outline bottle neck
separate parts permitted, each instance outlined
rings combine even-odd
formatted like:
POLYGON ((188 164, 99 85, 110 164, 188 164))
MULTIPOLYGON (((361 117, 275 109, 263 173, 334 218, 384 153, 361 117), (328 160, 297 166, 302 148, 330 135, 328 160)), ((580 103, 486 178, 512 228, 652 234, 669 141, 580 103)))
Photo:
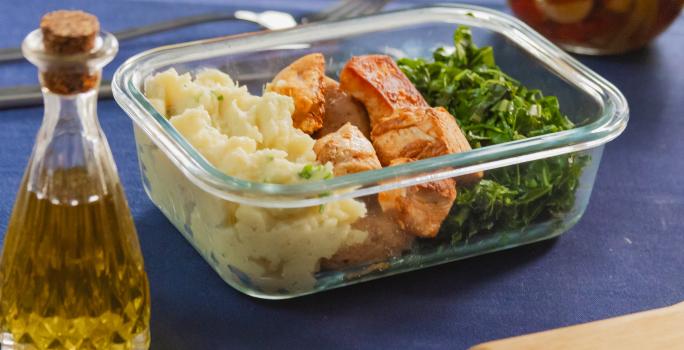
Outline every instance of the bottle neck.
POLYGON ((43 139, 48 139, 56 135, 60 135, 65 133, 74 134, 78 134, 86 138, 97 138, 101 133, 97 116, 97 89, 93 89, 85 92, 69 95, 64 95, 55 93, 45 87, 43 88, 44 110, 44 115, 43 124, 40 132, 43 139))
POLYGON ((49 198, 52 203, 80 203, 110 192, 112 184, 118 184, 118 178, 109 147, 97 119, 97 93, 102 69, 114 56, 118 49, 118 43, 115 37, 108 33, 101 33, 96 40, 95 46, 90 52, 71 55, 58 55, 46 52, 41 30, 34 30, 23 40, 22 49, 24 56, 38 68, 44 99, 44 119, 38 134, 25 179, 26 189, 35 193, 39 197, 49 198))
POLYGON ((93 89, 85 92, 69 95, 57 94, 43 87, 45 109, 43 122, 37 136, 27 180, 28 189, 39 196, 48 198, 56 203, 78 203, 91 198, 93 194, 104 194, 110 192, 110 183, 119 182, 107 142, 101 130, 97 116, 97 90, 93 89))

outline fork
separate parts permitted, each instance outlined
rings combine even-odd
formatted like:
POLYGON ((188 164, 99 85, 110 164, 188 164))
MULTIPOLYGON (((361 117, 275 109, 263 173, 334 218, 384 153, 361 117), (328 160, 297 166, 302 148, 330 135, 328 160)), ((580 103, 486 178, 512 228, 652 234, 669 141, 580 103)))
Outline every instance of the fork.
MULTIPOLYGON (((119 42, 143 36, 199 24, 231 20, 241 20, 255 23, 268 30, 275 30, 291 28, 297 25, 297 20, 290 14, 278 11, 255 12, 243 10, 239 10, 233 13, 211 13, 181 17, 175 19, 127 29, 113 33, 119 42)), ((305 16, 300 19, 300 23, 307 23, 326 20, 331 21, 379 12, 390 0, 344 0, 338 4, 320 12, 305 16)), ((0 63, 24 59, 20 48, 5 48, 0 50, 0 63)))

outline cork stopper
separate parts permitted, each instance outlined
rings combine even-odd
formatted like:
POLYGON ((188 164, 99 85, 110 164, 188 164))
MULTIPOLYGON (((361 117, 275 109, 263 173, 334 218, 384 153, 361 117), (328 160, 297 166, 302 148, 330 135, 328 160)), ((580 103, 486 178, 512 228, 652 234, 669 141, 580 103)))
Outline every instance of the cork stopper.
MULTIPOLYGON (((74 11, 61 10, 48 13, 41 18, 40 27, 43 37, 43 45, 46 53, 56 56, 68 56, 89 53, 95 47, 96 39, 100 31, 99 21, 94 15, 81 11, 74 11)), ((73 94, 88 91, 98 86, 100 77, 99 71, 91 72, 86 61, 81 62, 59 63, 58 58, 56 63, 50 66, 41 74, 44 86, 56 94, 73 94)))
POLYGON ((94 15, 81 11, 75 11, 60 10, 48 13, 41 18, 40 26, 43 36, 43 41, 46 52, 51 54, 68 55, 86 53, 92 50, 94 46, 96 38, 100 30, 99 20, 94 15))

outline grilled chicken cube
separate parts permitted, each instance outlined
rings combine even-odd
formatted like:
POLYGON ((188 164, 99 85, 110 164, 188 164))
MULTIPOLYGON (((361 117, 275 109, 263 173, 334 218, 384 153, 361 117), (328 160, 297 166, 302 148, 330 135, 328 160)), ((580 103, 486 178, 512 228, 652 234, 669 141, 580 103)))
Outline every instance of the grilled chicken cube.
MULTIPOLYGON (((400 254, 411 246, 413 240, 413 236, 403 231, 394 217, 383 212, 378 203, 376 196, 370 196, 365 198, 368 209, 367 215, 353 223, 352 228, 368 232, 368 237, 360 243, 342 247, 329 259, 322 260, 321 264, 324 269, 337 269, 350 266, 381 261, 400 254)), ((380 163, 371 144, 356 126, 346 123, 337 131, 329 134, 315 142, 314 150, 320 163, 331 162, 334 168, 334 172, 336 176, 381 168, 380 163)))
POLYGON ((315 138, 320 138, 336 131, 346 123, 350 123, 358 128, 365 137, 370 139, 370 123, 368 115, 362 103, 341 89, 338 82, 328 77, 324 77, 324 85, 325 113, 324 118, 323 127, 316 132, 315 138))
MULTIPOLYGON (((469 143, 452 115, 442 107, 432 108, 418 108, 397 109, 391 116, 383 118, 375 123, 371 134, 371 138, 381 164, 388 165, 396 158, 409 158, 419 160, 448 154, 464 152, 471 150, 469 143)), ((459 177, 459 184, 466 184, 479 181, 483 177, 483 172, 479 172, 459 177)))
POLYGON ((410 248, 414 240, 414 236, 403 231, 395 218, 383 212, 379 206, 375 197, 367 197, 368 210, 368 214, 364 217, 356 221, 352 226, 355 229, 366 231, 368 235, 367 239, 363 242, 352 245, 342 247, 329 259, 322 260, 321 265, 324 269, 338 269, 346 267, 383 261, 392 257, 397 256, 410 248))
POLYGON ((331 133, 317 140, 314 145, 314 150, 320 163, 332 162, 334 173, 337 176, 382 168, 374 149, 370 142, 361 132, 356 126, 346 123, 334 133, 331 133))
POLYGON ((325 69, 325 64, 323 55, 319 53, 314 53, 301 57, 282 70, 276 75, 271 83, 267 85, 265 90, 292 97, 294 102, 295 110, 293 114, 293 125, 308 134, 312 134, 323 126, 323 120, 325 109, 325 104, 323 90, 323 81, 325 69))
MULTIPOLYGON (((456 198, 457 193, 454 179, 450 178, 442 180, 386 191, 378 194, 378 201, 383 211, 394 217, 403 230, 414 235, 427 238, 436 236, 443 221, 447 216, 456 198)), ((391 161, 390 166, 411 162, 414 159, 398 158, 391 161)))
POLYGON ((346 64, 340 74, 340 87, 363 103, 370 117, 371 126, 381 119, 393 114, 396 109, 416 107, 429 107, 420 93, 395 63, 391 57, 384 55, 353 56, 346 64))

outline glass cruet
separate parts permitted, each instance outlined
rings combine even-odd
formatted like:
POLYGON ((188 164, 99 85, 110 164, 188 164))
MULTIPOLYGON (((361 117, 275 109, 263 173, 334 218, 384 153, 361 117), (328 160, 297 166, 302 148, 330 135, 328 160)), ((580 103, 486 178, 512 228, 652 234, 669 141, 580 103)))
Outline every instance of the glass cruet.
POLYGON ((52 24, 61 19, 54 13, 62 13, 72 24, 75 18, 96 26, 92 34, 75 38, 47 36, 44 26, 28 34, 22 45, 24 56, 38 68, 44 99, 44 115, 29 162, 19 189, 5 236, 0 265, 0 328, 2 349, 149 349, 149 327, 150 307, 148 283, 136 231, 106 138, 100 127, 97 116, 97 97, 102 67, 114 58, 119 45, 113 35, 99 31, 99 24, 94 16, 78 11, 57 11, 42 17, 53 15, 52 24), (61 40, 58 44, 74 52, 50 50, 48 40, 61 40))

